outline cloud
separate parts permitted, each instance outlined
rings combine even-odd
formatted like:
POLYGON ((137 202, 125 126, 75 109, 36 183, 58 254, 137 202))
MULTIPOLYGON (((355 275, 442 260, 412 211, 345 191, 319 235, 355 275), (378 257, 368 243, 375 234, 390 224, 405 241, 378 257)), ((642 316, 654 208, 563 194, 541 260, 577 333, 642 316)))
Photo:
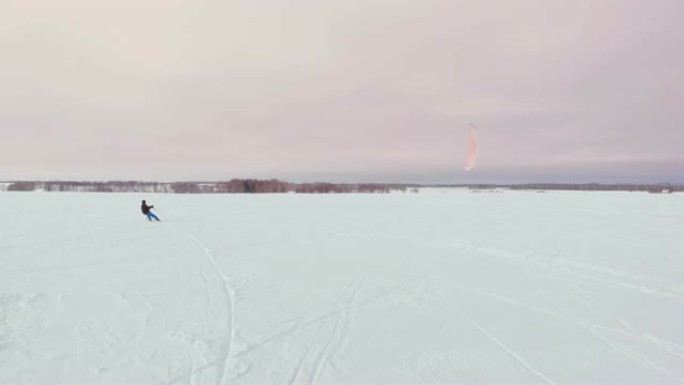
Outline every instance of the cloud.
POLYGON ((594 166, 626 177, 638 166, 677 165, 684 134, 680 101, 684 99, 683 53, 684 29, 677 17, 679 0, 580 0, 464 1, 354 0, 329 3, 311 0, 197 1, 122 0, 118 2, 10 0, 0 16, 0 103, 0 134, 0 178, 82 176, 86 178, 223 178, 235 175, 308 175, 313 178, 335 175, 408 175, 423 180, 432 175, 451 175, 459 181, 468 122, 476 122, 480 130, 481 152, 477 172, 526 177, 529 168, 555 172, 560 162, 579 173, 589 173, 594 166))

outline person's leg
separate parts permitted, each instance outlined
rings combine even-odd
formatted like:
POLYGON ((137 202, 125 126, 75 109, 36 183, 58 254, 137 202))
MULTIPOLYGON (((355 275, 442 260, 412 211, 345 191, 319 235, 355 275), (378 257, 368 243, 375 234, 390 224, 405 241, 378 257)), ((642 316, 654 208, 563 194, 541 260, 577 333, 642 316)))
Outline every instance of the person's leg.
POLYGON ((149 211, 146 215, 147 218, 150 222, 152 219, 153 214, 150 212, 149 211))
POLYGON ((150 212, 149 214, 151 217, 152 218, 156 220, 156 221, 160 221, 160 220, 154 213, 150 212))

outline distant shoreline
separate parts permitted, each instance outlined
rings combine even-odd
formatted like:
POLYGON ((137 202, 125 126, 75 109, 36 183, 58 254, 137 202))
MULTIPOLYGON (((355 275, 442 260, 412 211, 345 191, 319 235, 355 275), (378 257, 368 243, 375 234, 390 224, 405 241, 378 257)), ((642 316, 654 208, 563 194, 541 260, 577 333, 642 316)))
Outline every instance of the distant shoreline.
POLYGON ((546 183, 502 184, 406 184, 384 183, 329 183, 325 182, 305 183, 294 183, 273 179, 233 179, 228 181, 216 182, 152 182, 130 181, 14 181, 0 182, 0 191, 18 191, 29 192, 34 191, 57 192, 129 192, 152 193, 189 194, 268 193, 363 193, 418 192, 422 189, 465 189, 483 192, 501 190, 528 191, 626 191, 660 193, 684 192, 684 184, 662 183, 644 184, 622 183, 546 183))

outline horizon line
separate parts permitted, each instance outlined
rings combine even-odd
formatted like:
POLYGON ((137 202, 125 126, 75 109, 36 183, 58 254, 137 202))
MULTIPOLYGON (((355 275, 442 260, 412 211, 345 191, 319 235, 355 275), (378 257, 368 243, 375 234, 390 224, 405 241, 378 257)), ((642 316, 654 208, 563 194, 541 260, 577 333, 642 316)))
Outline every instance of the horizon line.
POLYGON ((587 181, 583 182, 534 181, 526 182, 474 182, 452 183, 435 182, 431 183, 411 182, 381 182, 377 181, 373 182, 333 182, 324 180, 305 182, 293 182, 288 180, 276 178, 232 178, 223 180, 186 180, 166 181, 123 179, 93 180, 79 180, 57 179, 43 180, 39 179, 31 180, 26 179, 20 180, 0 180, 0 184, 25 183, 104 183, 131 182, 147 184, 157 183, 162 184, 187 183, 223 183, 235 180, 270 181, 275 181, 293 184, 321 184, 344 185, 368 185, 372 184, 392 186, 448 187, 489 186, 504 187, 511 186, 544 185, 555 186, 559 185, 582 186, 590 185, 601 186, 631 185, 638 186, 660 186, 664 185, 677 186, 684 186, 684 182, 680 181, 638 182, 630 182, 626 181, 612 182, 587 181))

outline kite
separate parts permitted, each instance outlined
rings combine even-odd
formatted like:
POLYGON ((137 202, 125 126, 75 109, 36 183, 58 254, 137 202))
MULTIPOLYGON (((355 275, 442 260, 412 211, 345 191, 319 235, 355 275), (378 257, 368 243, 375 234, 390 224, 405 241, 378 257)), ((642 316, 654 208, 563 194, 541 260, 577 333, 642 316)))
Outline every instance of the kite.
POLYGON ((478 141, 477 132, 474 124, 470 123, 468 133, 467 147, 467 151, 465 160, 464 171, 468 172, 473 169, 476 163, 478 154, 478 141))

